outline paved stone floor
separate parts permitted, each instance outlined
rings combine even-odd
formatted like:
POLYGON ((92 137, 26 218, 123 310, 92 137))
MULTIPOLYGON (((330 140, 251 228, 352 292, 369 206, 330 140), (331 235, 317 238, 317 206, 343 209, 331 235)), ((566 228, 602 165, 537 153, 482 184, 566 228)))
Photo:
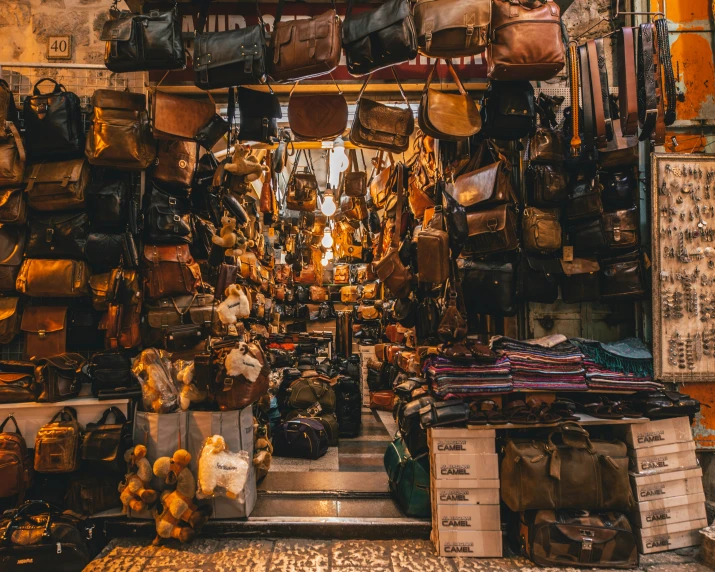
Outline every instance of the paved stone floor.
MULTIPOLYGON (((328 572, 433 572, 448 571, 501 572, 574 571, 566 568, 547 569, 539 568, 522 558, 486 559, 441 558, 436 556, 431 542, 419 540, 383 541, 318 541, 301 539, 263 540, 221 539, 199 539, 188 545, 169 544, 161 547, 151 546, 150 542, 127 539, 118 539, 111 542, 83 572, 159 572, 163 571, 192 572, 206 571, 225 572, 241 571, 252 572, 291 572, 305 571, 328 572)), ((641 557, 640 570, 647 572, 706 572, 712 569, 698 562, 698 549, 685 549, 678 551, 641 557)))

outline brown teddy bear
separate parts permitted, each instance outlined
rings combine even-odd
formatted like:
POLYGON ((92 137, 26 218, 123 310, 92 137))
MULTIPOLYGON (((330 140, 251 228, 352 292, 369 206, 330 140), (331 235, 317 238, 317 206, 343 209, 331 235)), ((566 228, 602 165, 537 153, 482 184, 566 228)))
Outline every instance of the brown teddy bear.
POLYGON ((226 164, 224 168, 226 172, 244 177, 245 182, 251 182, 258 179, 262 176, 264 167, 260 164, 257 158, 251 155, 250 147, 243 145, 238 145, 234 152, 231 162, 226 164))
POLYGON ((134 511, 139 512, 143 510, 156 501, 157 495, 156 491, 148 488, 152 478, 152 470, 151 463, 146 458, 147 450, 145 446, 141 445, 137 445, 133 448, 126 451, 124 457, 127 463, 128 471, 123 482, 119 486, 120 497, 123 507, 123 514, 127 513, 129 508, 134 511))
POLYGON ((212 242, 217 245, 224 248, 227 256, 239 257, 244 253, 248 242, 241 230, 237 229, 237 223, 236 219, 228 216, 223 216, 221 220, 222 226, 218 234, 212 236, 212 242))

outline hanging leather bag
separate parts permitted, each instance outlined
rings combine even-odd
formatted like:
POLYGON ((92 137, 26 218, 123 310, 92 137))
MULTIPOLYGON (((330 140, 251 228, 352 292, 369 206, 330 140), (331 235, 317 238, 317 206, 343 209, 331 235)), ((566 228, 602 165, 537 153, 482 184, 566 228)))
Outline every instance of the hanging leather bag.
POLYGON ((212 388, 215 401, 221 411, 239 410, 255 402, 267 392, 269 384, 270 367, 267 362, 260 346, 255 343, 246 344, 235 339, 228 338, 213 345, 211 350, 214 357, 214 363, 220 364, 212 388), (252 380, 242 374, 230 376, 226 369, 226 358, 232 350, 244 352, 258 362, 260 370, 252 372, 252 380))
MULTIPOLYGON (((342 193, 347 196, 364 198, 366 194, 367 184, 367 172, 359 170, 356 150, 350 149, 348 152, 348 158, 349 162, 347 170, 343 173, 343 182, 342 193)), ((365 168, 364 156, 363 154, 363 168, 365 168)))
POLYGON ((278 138, 278 119, 282 119, 282 112, 278 96, 272 93, 259 91, 242 87, 238 87, 238 102, 240 121, 238 137, 239 141, 253 141, 265 143, 271 143, 278 138))
POLYGON ((419 53, 429 57, 440 58, 450 58, 480 54, 487 49, 489 28, 491 16, 491 0, 420 0, 414 6, 414 19, 419 53))
POLYGON ((17 277, 23 262, 23 256, 25 251, 26 239, 26 230, 22 227, 2 226, 0 229, 0 291, 7 292, 11 292, 15 290, 17 277))
POLYGON ((522 229, 523 247, 528 252, 544 254, 549 254, 560 249, 562 242, 562 229, 559 221, 558 212, 547 210, 539 209, 535 207, 528 207, 524 209, 522 220, 522 229))
POLYGON ((79 209, 85 207, 85 191, 90 179, 90 167, 87 161, 83 159, 74 159, 68 161, 32 164, 28 169, 25 180, 29 208, 40 211, 49 211, 79 209))
POLYGON ((514 195, 510 177, 511 167, 506 158, 500 153, 495 153, 489 142, 483 142, 464 169, 464 172, 455 179, 452 185, 445 185, 445 191, 463 207, 469 211, 482 210, 506 203, 513 199, 514 195), (487 150, 491 156, 492 162, 482 166, 487 150))
POLYGON ((38 359, 65 353, 66 343, 67 307, 57 307, 27 306, 24 311, 21 324, 21 330, 24 334, 24 348, 23 355, 24 359, 38 359))
POLYGON ((81 449, 81 458, 85 468, 93 472, 107 472, 124 475, 127 467, 124 458, 125 451, 132 446, 132 435, 131 426, 123 412, 116 407, 111 407, 105 410, 98 422, 87 424, 83 435, 81 449), (113 415, 113 423, 108 422, 113 415))
MULTIPOLYGON (((342 92, 335 94, 291 94, 288 104, 288 121, 292 133, 298 140, 313 141, 332 140, 342 135, 347 128, 348 114, 348 105, 342 92)), ((299 19, 296 23, 303 21, 299 19)))
POLYGON ((39 387, 35 381, 34 368, 34 364, 29 361, 0 361, 0 403, 5 404, 10 403, 35 402, 39 391, 39 387))
POLYGON ((141 343, 140 327, 141 317, 141 304, 132 305, 128 303, 116 304, 110 304, 104 319, 100 324, 99 329, 105 329, 105 347, 109 349, 130 349, 138 347, 141 343))
POLYGON ((566 208, 566 217, 569 221, 600 216, 603 211, 603 207, 601 199, 601 193, 602 187, 598 177, 586 177, 577 181, 570 190, 569 195, 569 199, 566 208))
POLYGON ((311 165, 309 151, 305 151, 308 160, 308 164, 305 168, 303 173, 297 172, 298 165, 303 152, 303 150, 299 150, 295 157, 286 193, 286 208, 302 212, 311 212, 317 209, 318 182, 311 165))
POLYGON ((482 118, 482 134, 487 137, 502 140, 515 140, 520 139, 532 133, 536 128, 536 115, 533 86, 527 81, 496 81, 490 83, 485 94, 481 110, 482 118))
POLYGON ((35 447, 34 468, 36 472, 45 473, 69 473, 79 469, 81 438, 82 429, 77 420, 75 409, 65 407, 53 417, 49 423, 41 427, 36 434, 35 447))
POLYGON ((422 95, 418 111, 418 124, 423 133, 436 139, 451 141, 459 141, 480 132, 482 122, 479 109, 474 101, 464 88, 450 60, 445 60, 449 71, 457 87, 459 94, 446 93, 430 87, 440 61, 438 58, 428 76, 422 95))
POLYGON ((196 142, 210 150, 216 143, 228 130, 228 123, 216 113, 216 104, 212 96, 207 91, 208 99, 200 100, 176 95, 153 89, 150 93, 150 101, 152 132, 155 139, 162 140, 175 140, 196 142))
POLYGON ((545 303, 550 304, 558 300, 560 279, 563 272, 559 259, 531 256, 524 254, 519 261, 517 288, 519 298, 524 301, 545 303))
POLYGON ((470 294, 464 298, 465 304, 468 315, 481 314, 512 316, 516 314, 518 307, 516 296, 516 281, 513 262, 486 262, 473 260, 464 266, 461 280, 463 291, 470 294))
POLYGON ((468 238, 464 246, 464 252, 473 255, 481 255, 514 250, 518 247, 517 218, 513 205, 506 204, 482 211, 467 213, 468 238))
POLYGON ((80 297, 89 294, 88 282, 90 274, 87 264, 82 261, 63 259, 59 260, 39 259, 25 259, 18 274, 16 285, 17 291, 31 297, 80 297))
POLYGON ((446 306, 442 314, 437 331, 437 335, 440 341, 444 343, 453 343, 458 342, 464 339, 468 332, 468 324, 465 316, 458 306, 458 297, 457 290, 454 286, 453 281, 454 277, 450 277, 449 285, 447 289, 446 300, 446 306))
POLYGON ((189 200, 173 196, 154 185, 151 190, 145 216, 145 229, 147 241, 151 244, 157 245, 162 244, 190 244, 193 239, 189 200))
POLYGON ((12 342, 19 333, 20 329, 20 322, 22 314, 20 304, 20 299, 16 297, 9 297, 5 298, 0 298, 0 344, 8 344, 12 342))
POLYGON ((94 274, 90 277, 89 284, 92 297, 92 305, 95 310, 102 311, 106 311, 110 303, 115 300, 121 283, 121 269, 117 268, 105 273, 99 274, 94 274))
POLYGON ((568 198, 567 176, 563 166, 556 164, 539 164, 531 163, 527 168, 525 172, 525 178, 529 202, 533 205, 542 207, 557 206, 564 204, 568 198))
POLYGON ((126 11, 110 10, 110 19, 105 22, 99 40, 106 42, 104 60, 106 68, 116 73, 140 71, 184 69, 186 60, 181 32, 182 22, 175 2, 172 10, 151 10, 145 14, 136 14, 126 11))
POLYGON ((130 211, 133 207, 132 194, 132 177, 131 173, 99 168, 93 170, 92 179, 88 184, 85 192, 87 209, 92 224, 98 228, 102 228, 104 232, 123 232, 130 220, 130 211))
POLYGON ((493 80, 524 80, 533 81, 550 79, 557 75, 565 65, 565 48, 562 40, 560 8, 553 0, 495 0, 492 4, 491 27, 491 40, 487 58, 488 68, 488 77, 493 80))
POLYGON ((10 497, 16 497, 16 505, 22 503, 25 492, 32 485, 33 477, 32 457, 29 452, 27 445, 20 431, 14 416, 10 413, 0 425, 0 498, 6 499, 10 497), (11 433, 10 428, 6 430, 6 426, 11 419, 16 429, 11 433))
POLYGON ((156 144, 153 138, 146 108, 146 98, 144 94, 101 89, 94 92, 92 99, 93 112, 85 152, 88 161, 93 165, 112 167, 117 169, 140 170, 148 168, 156 159, 156 144))
POLYGON ((78 396, 81 388, 81 381, 79 377, 79 373, 85 361, 80 355, 73 353, 65 353, 36 360, 35 373, 36 381, 41 391, 37 399, 38 402, 44 402, 53 403, 70 399, 78 396))
POLYGON ((600 297, 605 300, 619 298, 635 298, 643 296, 646 291, 645 277, 646 273, 640 251, 638 250, 612 257, 600 259, 600 297))
POLYGON ((27 212, 25 194, 21 187, 16 189, 8 189, 0 190, 0 224, 22 225, 26 222, 27 212))
POLYGON ((85 253, 85 247, 89 231, 89 218, 85 212, 59 214, 37 214, 32 217, 29 227, 29 235, 25 253, 28 258, 68 258, 80 260, 84 259, 85 253))
POLYGON ((147 299, 157 299, 165 297, 192 294, 198 286, 201 280, 200 268, 191 255, 187 244, 161 246, 144 245, 141 263, 144 275, 147 299))
POLYGON ((80 100, 76 94, 67 91, 63 85, 50 78, 43 78, 34 85, 32 95, 24 99, 23 112, 25 132, 25 148, 30 159, 34 161, 56 160, 80 156, 85 142, 84 129, 82 124, 80 100), (53 92, 41 95, 39 87, 42 82, 51 82, 54 86, 53 92))
POLYGON ((26 159, 25 147, 22 139, 15 125, 9 121, 5 123, 0 123, 0 187, 16 187, 22 184, 25 169, 26 159))
POLYGON ((374 167, 373 175, 369 182, 369 192, 373 205, 376 209, 380 209, 384 207, 396 181, 397 174, 392 153, 387 153, 388 166, 387 161, 383 161, 383 153, 381 150, 375 159, 373 159, 374 167))
POLYGON ((342 22, 334 7, 318 16, 304 19, 293 19, 281 22, 282 13, 285 5, 285 0, 280 0, 276 11, 270 45, 268 73, 274 81, 293 81, 315 77, 331 72, 338 66, 341 54, 342 22))
POLYGON ((606 246, 611 249, 633 248, 639 245, 639 237, 638 230, 639 224, 637 208, 633 207, 632 208, 610 212, 604 212, 602 217, 604 234, 606 246))
POLYGON ((197 163, 197 145, 192 142, 172 140, 159 141, 156 159, 151 172, 152 180, 168 188, 190 191, 197 163))

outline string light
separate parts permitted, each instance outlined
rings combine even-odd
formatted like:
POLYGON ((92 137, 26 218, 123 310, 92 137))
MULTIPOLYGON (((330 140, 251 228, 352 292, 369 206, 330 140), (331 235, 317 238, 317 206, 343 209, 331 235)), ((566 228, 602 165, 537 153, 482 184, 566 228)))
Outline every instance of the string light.
POLYGON ((334 242, 330 229, 326 228, 324 232, 324 235, 321 241, 322 246, 326 248, 326 249, 330 249, 333 246, 334 242))
POLYGON ((332 191, 329 184, 322 198, 321 211, 325 216, 330 217, 334 215, 337 209, 334 199, 332 191))

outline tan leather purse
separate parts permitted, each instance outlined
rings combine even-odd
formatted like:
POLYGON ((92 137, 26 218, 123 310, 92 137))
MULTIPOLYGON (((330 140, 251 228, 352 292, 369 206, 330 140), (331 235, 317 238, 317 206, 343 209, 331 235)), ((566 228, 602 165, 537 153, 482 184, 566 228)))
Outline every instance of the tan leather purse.
POLYGON ((303 266, 300 272, 296 277, 294 274, 294 283, 299 284, 307 285, 311 284, 322 283, 322 272, 318 274, 313 264, 310 264, 303 266))
POLYGON ((438 58, 427 79, 422 95, 418 112, 418 122, 421 130, 427 135, 440 140, 457 141, 467 138, 479 132, 481 128, 481 116, 478 106, 472 98, 466 91, 449 59, 445 60, 449 71, 459 91, 459 94, 445 93, 430 87, 440 61, 438 58))
POLYGON ((205 126, 211 122, 216 114, 216 105, 208 91, 209 100, 189 98, 156 90, 150 92, 152 133, 155 139, 166 140, 178 140, 194 142, 197 135, 205 126))
MULTIPOLYGON (((347 170, 343 173, 342 188, 342 194, 351 197, 365 198, 367 185, 367 175, 365 171, 359 171, 357 153, 355 149, 348 150, 348 159, 349 161, 347 170)), ((365 167, 364 153, 363 156, 363 170, 365 167)))
POLYGON ((24 346, 23 355, 24 359, 34 358, 38 359, 58 355, 66 352, 66 341, 67 307, 55 307, 27 306, 24 311, 20 328, 24 335, 24 346))
POLYGON ((333 271, 333 282, 336 284, 348 284, 350 281, 350 266, 347 264, 335 264, 333 271))
POLYGON ((100 311, 105 311, 109 308, 109 304, 114 301, 120 286, 122 278, 122 273, 121 269, 114 269, 107 273, 95 274, 90 277, 89 284, 92 296, 92 304, 94 309, 100 311))
POLYGON ((191 187, 196 168, 197 156, 197 147, 195 143, 175 140, 161 140, 158 145, 157 156, 151 174, 151 178, 163 186, 182 189, 187 189, 191 187))
POLYGON ((356 308, 356 312, 358 316, 361 320, 374 320, 379 319, 381 314, 379 309, 373 305, 361 305, 356 308))
POLYGON ((0 191, 0 224, 6 224, 21 225, 26 222, 27 215, 27 211, 24 193, 21 187, 16 189, 7 189, 0 191))
POLYGON ((381 150, 374 161, 377 173, 370 182, 369 188, 370 196, 375 208, 382 209, 385 205, 394 185, 396 174, 393 157, 391 153, 387 153, 387 161, 389 161, 389 165, 383 159, 383 153, 381 150))
POLYGON ((90 180, 90 167, 87 161, 83 159, 73 159, 73 160, 49 163, 37 163, 29 167, 25 180, 28 204, 33 209, 43 211, 50 211, 79 209, 85 207, 85 190, 90 180))
POLYGON ((367 205, 364 197, 344 195, 340 197, 340 214, 350 220, 358 221, 362 221, 366 219, 368 215, 367 205))
POLYGON ((374 300, 378 298, 379 285, 376 283, 369 283, 363 285, 361 296, 362 300, 374 300))
POLYGON ((340 289, 341 302, 345 304, 353 303, 357 303, 360 298, 359 286, 345 286, 340 289))
POLYGON ((369 264, 358 265, 356 270, 357 278, 357 282, 361 284, 365 284, 367 282, 372 281, 377 279, 377 276, 375 275, 371 265, 369 264))
POLYGON ((261 283, 260 264, 256 256, 253 252, 246 252, 240 256, 237 262, 240 266, 240 272, 241 277, 250 282, 257 285, 261 283))
POLYGON ((291 94, 288 104, 288 119, 291 130, 298 140, 313 141, 332 140, 342 135, 347 128, 348 114, 348 106, 343 94, 291 94))
POLYGON ((139 170, 147 169, 154 161, 156 156, 156 145, 152 135, 146 108, 146 98, 144 94, 110 90, 96 90, 92 97, 92 123, 86 141, 85 154, 91 165, 104 166, 120 169, 139 170))
POLYGON ((19 303, 20 299, 16 297, 9 297, 7 298, 0 298, 0 344, 10 344, 20 332, 21 314, 19 303))
MULTIPOLYGON (((26 155, 23 141, 15 125, 11 121, 4 124, 4 133, 0 138, 0 187, 9 187, 18 186, 22 184, 25 169, 26 155)), ((0 125, 0 131, 3 131, 1 123, 0 125)))
POLYGON ((309 297, 312 302, 323 302, 328 300, 328 293, 327 289, 321 286, 311 285, 309 291, 309 297))
POLYGON ((491 16, 491 0, 420 0, 414 6, 414 21, 417 34, 418 50, 424 56, 449 58, 476 55, 486 50, 488 42, 488 33, 491 16))
POLYGON ((16 285, 17 291, 32 297, 81 297, 88 293, 88 284, 90 272, 86 263, 82 261, 69 260, 26 259, 23 263, 17 278, 16 285))
POLYGON ((187 294, 192 294, 198 286, 201 280, 200 268, 191 255, 187 244, 177 245, 155 246, 145 245, 142 256, 141 263, 144 276, 147 299, 158 299, 164 297, 187 294))
POLYGON ((522 221, 522 228, 523 246, 526 251, 535 253, 548 254, 560 249, 562 244, 562 231, 557 211, 540 209, 533 207, 528 207, 524 209, 522 221))
POLYGON ((24 227, 2 226, 0 229, 0 291, 7 292, 14 292, 16 288, 16 280, 22 264, 26 241, 26 231, 24 227))
POLYGON ((312 167, 309 151, 306 151, 306 156, 308 160, 308 164, 302 173, 297 172, 298 166, 303 150, 299 150, 295 157, 286 193, 286 208, 297 211, 306 212, 313 212, 317 207, 318 183, 312 167))

